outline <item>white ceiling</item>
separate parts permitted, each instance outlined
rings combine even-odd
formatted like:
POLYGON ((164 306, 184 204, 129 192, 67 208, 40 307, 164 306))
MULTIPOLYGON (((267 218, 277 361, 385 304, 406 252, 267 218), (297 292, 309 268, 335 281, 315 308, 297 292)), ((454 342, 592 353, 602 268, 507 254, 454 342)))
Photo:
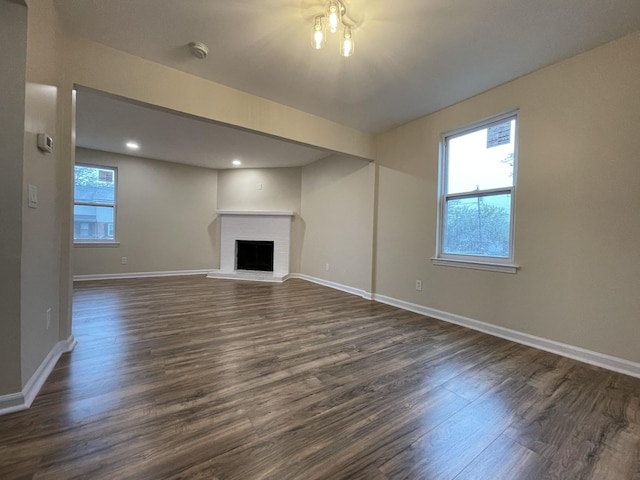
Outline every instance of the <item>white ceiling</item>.
POLYGON ((347 59, 338 56, 338 38, 330 38, 325 49, 317 51, 310 47, 311 18, 322 10, 323 0, 55 0, 56 6, 68 28, 95 41, 334 121, 367 132, 380 132, 450 105, 500 84, 634 31, 640 29, 640 0, 345 0, 348 10, 360 22, 354 33, 355 55, 347 59), (209 48, 209 57, 202 62, 190 55, 187 46, 190 41, 205 42, 209 48))

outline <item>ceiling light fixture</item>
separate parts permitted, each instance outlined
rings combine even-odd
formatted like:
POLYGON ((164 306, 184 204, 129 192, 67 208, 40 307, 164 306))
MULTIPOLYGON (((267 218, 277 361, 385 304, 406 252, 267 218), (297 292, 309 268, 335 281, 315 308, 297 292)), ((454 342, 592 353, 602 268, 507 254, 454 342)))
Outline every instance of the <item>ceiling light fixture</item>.
POLYGON ((331 34, 337 32, 340 25, 343 29, 342 38, 340 44, 340 54, 345 57, 351 56, 354 51, 354 43, 352 29, 356 26, 349 16, 348 18, 345 5, 339 0, 330 0, 325 7, 325 13, 314 16, 312 35, 311 39, 313 48, 320 49, 326 44, 327 28, 331 34))
POLYGON ((128 141, 126 144, 126 147, 133 150, 138 150, 140 147, 138 143, 132 141, 128 141))
POLYGON ((240 160, 236 159, 232 161, 232 164, 235 166, 239 166, 243 163, 240 160))

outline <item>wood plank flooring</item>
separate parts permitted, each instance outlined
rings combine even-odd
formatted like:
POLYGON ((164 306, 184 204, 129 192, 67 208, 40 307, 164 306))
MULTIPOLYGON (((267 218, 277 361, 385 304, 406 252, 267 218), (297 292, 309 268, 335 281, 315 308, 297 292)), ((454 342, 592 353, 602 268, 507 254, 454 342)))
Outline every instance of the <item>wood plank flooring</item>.
POLYGON ((640 379, 631 378, 300 280, 274 284, 182 277, 78 283, 74 293, 74 333, 79 343, 74 352, 62 357, 31 409, 0 417, 0 479, 278 479, 380 479, 640 479, 640 379))

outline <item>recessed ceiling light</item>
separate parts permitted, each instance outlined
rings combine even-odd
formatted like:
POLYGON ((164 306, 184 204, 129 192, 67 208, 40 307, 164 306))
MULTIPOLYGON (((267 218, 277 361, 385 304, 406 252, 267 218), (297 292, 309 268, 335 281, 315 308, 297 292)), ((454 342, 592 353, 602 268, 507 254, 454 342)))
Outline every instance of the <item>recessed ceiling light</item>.
POLYGON ((236 159, 232 161, 232 164, 236 166, 239 166, 243 163, 240 160, 236 159))
POLYGON ((139 144, 135 142, 131 141, 130 141, 126 143, 126 147, 133 150, 136 150, 140 148, 139 144))

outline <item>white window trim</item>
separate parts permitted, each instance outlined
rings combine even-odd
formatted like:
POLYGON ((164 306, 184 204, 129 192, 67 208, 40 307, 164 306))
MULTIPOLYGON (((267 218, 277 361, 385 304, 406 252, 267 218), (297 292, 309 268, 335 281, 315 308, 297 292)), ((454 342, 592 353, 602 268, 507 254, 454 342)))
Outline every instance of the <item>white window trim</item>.
POLYGON ((436 255, 430 259, 433 265, 481 270, 515 274, 520 267, 515 261, 515 241, 517 173, 518 161, 519 115, 519 108, 501 114, 485 118, 441 134, 439 149, 439 178, 438 189, 436 255), (445 194, 448 175, 448 166, 446 145, 449 138, 489 127, 495 124, 499 124, 510 118, 516 119, 514 146, 513 186, 493 189, 452 194, 445 194), (495 257, 473 256, 443 253, 444 235, 444 217, 447 198, 477 197, 479 192, 482 196, 500 192, 511 193, 511 211, 509 258, 495 257))
MULTIPOLYGON (((118 168, 114 166, 100 165, 77 162, 74 165, 74 199, 73 206, 82 205, 102 207, 113 207, 114 213, 113 220, 113 228, 116 235, 118 231, 116 227, 117 223, 118 185, 119 181, 118 168), (114 203, 86 202, 75 202, 75 166, 77 166, 107 170, 112 170, 114 173, 114 203)), ((73 231, 73 247, 119 247, 120 243, 114 236, 114 240, 104 239, 98 239, 94 240, 88 239, 75 239, 75 231, 73 231)))
MULTIPOLYGON (((496 263, 489 261, 480 262, 473 260, 466 260, 455 258, 439 258, 433 257, 431 260, 432 264, 438 266, 442 266, 472 269, 514 274, 520 269, 520 265, 509 263, 496 263)), ((494 257, 486 257, 490 259, 494 257)))

